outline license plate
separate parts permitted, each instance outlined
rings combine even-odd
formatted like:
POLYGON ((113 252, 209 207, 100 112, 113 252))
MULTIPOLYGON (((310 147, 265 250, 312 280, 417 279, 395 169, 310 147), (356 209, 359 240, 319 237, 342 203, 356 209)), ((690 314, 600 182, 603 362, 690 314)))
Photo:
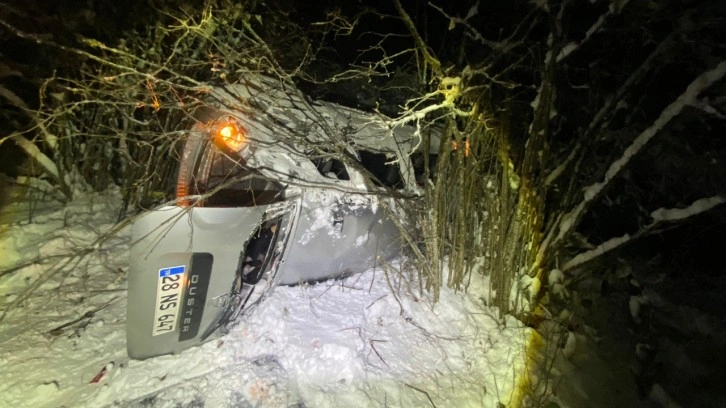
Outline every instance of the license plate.
POLYGON ((184 281, 185 265, 167 268, 163 268, 159 270, 156 298, 156 305, 153 325, 152 336, 160 335, 173 332, 176 327, 177 319, 181 303, 181 296, 184 281))

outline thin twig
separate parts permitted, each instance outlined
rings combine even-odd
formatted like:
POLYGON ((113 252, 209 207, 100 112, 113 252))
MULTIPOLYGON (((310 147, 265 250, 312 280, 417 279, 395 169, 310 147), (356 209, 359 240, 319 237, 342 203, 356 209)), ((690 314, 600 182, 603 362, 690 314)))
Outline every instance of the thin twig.
POLYGON ((370 341, 369 339, 369 344, 371 347, 371 348, 382 362, 388 367, 390 368, 390 367, 387 363, 382 357, 375 347, 374 342, 386 342, 382 340, 377 340, 371 339, 370 341))
POLYGON ((436 404, 433 401, 430 396, 426 391, 414 386, 407 383, 404 383, 404 385, 412 389, 424 394, 426 396, 433 407, 436 408, 436 404))
POLYGON ((98 312, 106 308, 112 303, 118 299, 118 297, 115 297, 101 306, 92 310, 88 311, 78 318, 66 323, 59 326, 49 331, 48 333, 54 336, 61 335, 64 329, 77 323, 85 319, 90 319, 98 312))

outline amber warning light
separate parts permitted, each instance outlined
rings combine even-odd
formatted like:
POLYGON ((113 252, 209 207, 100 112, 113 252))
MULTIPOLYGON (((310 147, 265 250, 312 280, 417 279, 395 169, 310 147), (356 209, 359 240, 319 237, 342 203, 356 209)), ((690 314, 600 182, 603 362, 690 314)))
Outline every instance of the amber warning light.
POLYGON ((217 126, 216 137, 224 146, 236 152, 240 151, 244 146, 246 140, 246 136, 244 130, 234 122, 230 121, 226 121, 217 126))

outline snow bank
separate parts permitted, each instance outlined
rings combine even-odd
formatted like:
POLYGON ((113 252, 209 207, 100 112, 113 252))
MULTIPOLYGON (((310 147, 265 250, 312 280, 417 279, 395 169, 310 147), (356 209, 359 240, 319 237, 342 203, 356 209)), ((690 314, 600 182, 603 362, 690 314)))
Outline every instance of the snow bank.
POLYGON ((0 301, 7 314, 0 326, 0 406, 33 407, 81 406, 228 407, 275 407, 302 404, 309 407, 374 406, 492 406, 508 402, 525 361, 524 346, 532 331, 510 317, 504 323, 495 318, 496 312, 486 307, 487 282, 474 280, 467 295, 443 288, 439 303, 433 305, 430 295, 418 293, 394 264, 388 271, 373 270, 341 280, 293 287, 278 287, 258 309, 219 340, 177 354, 140 361, 128 360, 125 349, 125 271, 128 264, 128 234, 124 228, 110 236, 120 195, 113 193, 81 197, 66 207, 37 213, 33 223, 16 223, 5 228, 0 240, 5 256, 1 270, 27 263, 26 267, 0 277, 0 301), (42 278, 46 280, 27 300, 14 304, 25 288, 42 278))

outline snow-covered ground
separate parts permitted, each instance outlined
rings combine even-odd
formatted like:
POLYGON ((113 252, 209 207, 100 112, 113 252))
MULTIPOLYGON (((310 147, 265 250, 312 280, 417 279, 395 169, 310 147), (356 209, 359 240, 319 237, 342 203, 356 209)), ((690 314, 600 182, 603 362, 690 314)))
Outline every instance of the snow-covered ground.
POLYGON ((443 288, 440 301, 433 306, 430 296, 408 289, 407 280, 394 269, 369 271, 346 279, 305 286, 279 287, 251 315, 243 318, 226 337, 177 354, 138 361, 128 359, 125 342, 126 278, 130 227, 115 223, 121 194, 112 191, 101 194, 83 194, 66 206, 51 202, 38 203, 29 220, 28 202, 16 202, 2 209, 4 225, 0 225, 0 406, 15 407, 138 407, 341 407, 345 406, 458 407, 495 407, 510 400, 526 358, 524 348, 531 331, 513 318, 499 323, 493 310, 485 306, 486 281, 474 281, 466 295, 443 288))

